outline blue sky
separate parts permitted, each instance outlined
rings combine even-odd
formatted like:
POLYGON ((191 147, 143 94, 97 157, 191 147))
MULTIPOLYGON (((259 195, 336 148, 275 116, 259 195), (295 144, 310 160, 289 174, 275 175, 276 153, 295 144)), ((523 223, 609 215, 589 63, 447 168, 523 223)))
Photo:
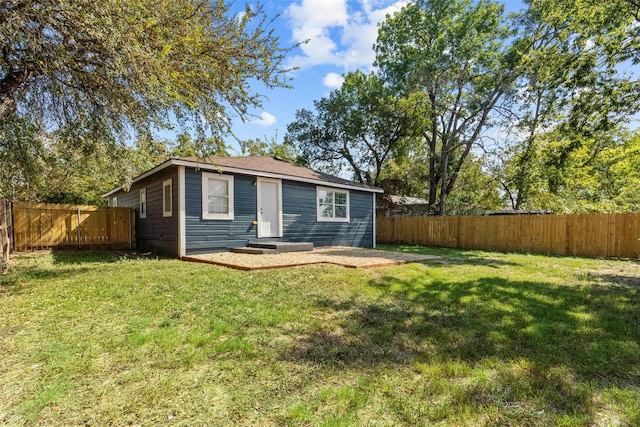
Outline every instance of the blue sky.
POLYGON ((266 15, 271 16, 280 15, 273 24, 282 46, 292 46, 305 40, 310 40, 291 52, 285 62, 285 67, 296 67, 300 69, 289 74, 291 89, 262 90, 256 87, 266 98, 262 109, 253 111, 257 117, 244 124, 238 120, 234 123, 234 131, 240 139, 272 137, 277 135, 279 142, 283 138, 288 124, 294 120, 296 110, 303 108, 313 108, 313 101, 327 95, 332 90, 340 87, 343 73, 359 69, 369 72, 375 58, 372 46, 377 38, 377 26, 386 16, 400 10, 408 2, 404 0, 303 0, 294 1, 268 0, 262 2, 266 15))
MULTIPOLYGON (((258 86, 252 88, 264 96, 263 108, 250 111, 254 116, 244 123, 236 118, 233 123, 233 130, 240 139, 270 139, 277 136, 279 143, 283 140, 287 125, 294 120, 296 110, 304 108, 313 109, 313 101, 328 95, 330 91, 340 87, 342 80, 342 74, 359 69, 367 73, 371 70, 375 55, 372 47, 377 37, 377 26, 387 15, 399 11, 409 0, 260 0, 264 11, 269 18, 280 16, 273 22, 273 27, 282 47, 289 47, 306 40, 310 41, 293 50, 288 56, 284 64, 285 68, 298 66, 298 70, 289 74, 291 89, 268 89, 258 86)), ((519 11, 525 7, 523 0, 503 0, 507 13, 519 11)), ((238 0, 233 5, 240 13, 245 7, 245 1, 238 0)), ((159 137, 175 140, 175 132, 163 132, 159 137)), ((238 144, 230 136, 226 141, 240 154, 238 144)), ((248 4, 256 4, 257 0, 246 0, 248 4)), ((634 127, 640 122, 634 118, 634 127)))
MULTIPOLYGON (((239 120, 234 121, 233 130, 240 139, 271 138, 277 135, 278 141, 282 141, 287 125, 294 120, 296 110, 303 108, 313 108, 313 101, 329 94, 331 90, 339 88, 342 82, 341 74, 359 69, 365 72, 371 71, 375 56, 372 48, 377 36, 377 26, 386 16, 400 10, 409 1, 405 0, 299 0, 295 1, 273 0, 260 1, 268 17, 279 15, 273 25, 282 46, 292 46, 304 40, 310 41, 290 53, 285 62, 285 67, 299 67, 297 71, 290 73, 292 89, 267 90, 258 86, 254 88, 266 97, 262 109, 251 111, 256 116, 244 124, 239 120)), ((508 12, 519 10, 524 4, 519 0, 504 1, 508 12)), ((244 2, 237 1, 238 10, 244 10, 244 2)), ((227 141, 237 150, 237 145, 231 138, 227 141)), ((255 0, 249 0, 250 5, 255 0)))
MULTIPOLYGON (((297 71, 290 74, 292 89, 258 90, 266 96, 262 109, 251 111, 256 117, 246 123, 236 120, 233 129, 240 139, 278 137, 278 141, 282 141, 287 125, 294 120, 296 110, 303 108, 313 109, 313 101, 328 95, 331 90, 339 88, 342 82, 342 74, 359 69, 365 72, 371 71, 375 56, 372 48, 377 36, 377 26, 386 16, 400 10, 409 1, 405 0, 300 0, 294 1, 268 0, 262 3, 266 14, 270 17, 280 15, 273 24, 282 46, 291 46, 304 40, 310 41, 290 53, 285 63, 287 67, 299 67, 297 71)), ((521 0, 503 1, 508 12, 518 11, 524 6, 521 0)))

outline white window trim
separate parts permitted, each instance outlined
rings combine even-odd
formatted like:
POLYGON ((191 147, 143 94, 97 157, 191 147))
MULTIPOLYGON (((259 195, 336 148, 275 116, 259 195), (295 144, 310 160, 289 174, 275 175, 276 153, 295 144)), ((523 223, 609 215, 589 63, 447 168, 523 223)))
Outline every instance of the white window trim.
POLYGON ((171 217, 172 215, 173 200, 172 187, 172 178, 167 180, 163 181, 162 192, 163 217, 171 217), (166 204, 165 196, 166 194, 166 187, 169 187, 169 210, 165 210, 166 204))
POLYGON ((225 175, 212 173, 202 172, 202 219, 219 220, 234 220, 234 176, 230 175, 225 175), (227 181, 228 185, 229 201, 228 205, 229 211, 227 214, 213 213, 214 214, 208 212, 208 183, 209 179, 222 180, 227 181))
POLYGON ((112 199, 111 203, 111 207, 118 207, 118 198, 117 196, 113 196, 112 199))
MULTIPOLYGON (((316 186, 316 202, 317 222, 350 222, 350 195, 348 190, 328 187, 324 187, 316 186), (346 208, 346 218, 325 217, 321 216, 320 201, 319 195, 320 191, 336 192, 341 193, 345 193, 347 201, 346 208)), ((335 215, 335 208, 334 213, 335 215)))
POLYGON ((139 218, 143 219, 147 217, 148 206, 146 194, 147 193, 146 188, 142 188, 144 189, 140 189, 139 196, 139 218), (144 198, 144 203, 143 201, 144 198), (143 207, 144 204, 144 209, 143 207))

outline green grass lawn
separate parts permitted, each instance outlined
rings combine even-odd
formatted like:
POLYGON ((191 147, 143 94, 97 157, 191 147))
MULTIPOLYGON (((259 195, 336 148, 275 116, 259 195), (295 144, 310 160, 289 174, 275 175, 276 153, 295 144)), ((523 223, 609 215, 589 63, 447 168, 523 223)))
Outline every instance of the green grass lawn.
POLYGON ((16 257, 8 274, 0 276, 0 425, 329 425, 475 425, 543 426, 640 425, 640 264, 636 262, 404 247, 387 247, 391 249, 443 255, 443 262, 356 271, 335 266, 314 266, 257 272, 244 272, 168 259, 133 259, 122 254, 62 252, 16 257))

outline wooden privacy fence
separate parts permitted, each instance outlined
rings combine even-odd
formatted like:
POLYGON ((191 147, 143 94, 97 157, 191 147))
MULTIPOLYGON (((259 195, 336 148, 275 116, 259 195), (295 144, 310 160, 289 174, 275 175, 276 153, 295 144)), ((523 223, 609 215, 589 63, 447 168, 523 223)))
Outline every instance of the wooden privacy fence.
POLYGON ((525 252, 560 255, 601 257, 640 258, 640 213, 615 213, 610 214, 534 215, 485 216, 477 217, 378 217, 376 227, 377 241, 381 243, 404 243, 467 249, 525 252))
POLYGON ((101 247, 113 249, 122 248, 132 248, 135 242, 135 217, 133 208, 31 203, 13 202, 14 247, 16 251, 23 251, 28 249, 57 246, 78 247, 101 247))

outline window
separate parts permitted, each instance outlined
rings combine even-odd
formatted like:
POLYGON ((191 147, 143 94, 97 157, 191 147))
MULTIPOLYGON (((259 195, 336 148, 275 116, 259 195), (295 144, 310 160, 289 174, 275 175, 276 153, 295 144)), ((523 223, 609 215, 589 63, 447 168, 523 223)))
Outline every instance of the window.
POLYGON ((139 217, 142 218, 146 218, 147 214, 147 207, 146 192, 146 188, 144 188, 140 190, 139 197, 139 217))
POLYGON ((346 190, 340 190, 327 188, 317 187, 317 220, 322 221, 349 222, 349 192, 346 190))
POLYGON ((118 200, 117 196, 116 196, 112 197, 112 199, 111 206, 113 207, 117 207, 118 205, 118 200))
POLYGON ((234 180, 233 176, 202 172, 202 219, 211 219, 230 220, 234 219, 234 180))
POLYGON ((172 178, 167 180, 163 181, 163 217, 172 217, 172 178))

